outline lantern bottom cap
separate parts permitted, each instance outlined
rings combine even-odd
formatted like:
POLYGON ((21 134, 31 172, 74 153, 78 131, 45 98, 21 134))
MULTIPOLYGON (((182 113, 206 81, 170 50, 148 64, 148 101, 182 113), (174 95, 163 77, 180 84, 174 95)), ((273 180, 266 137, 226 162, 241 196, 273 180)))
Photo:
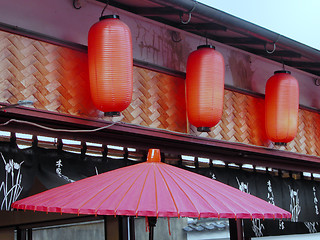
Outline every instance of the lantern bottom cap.
POLYGON ((287 146, 287 143, 285 142, 275 142, 275 145, 278 146, 287 146))
POLYGON ((210 127, 198 127, 197 130, 199 132, 210 132, 210 127))
POLYGON ((115 112, 117 111, 113 112, 104 112, 104 116, 109 117, 120 116, 120 112, 115 112))

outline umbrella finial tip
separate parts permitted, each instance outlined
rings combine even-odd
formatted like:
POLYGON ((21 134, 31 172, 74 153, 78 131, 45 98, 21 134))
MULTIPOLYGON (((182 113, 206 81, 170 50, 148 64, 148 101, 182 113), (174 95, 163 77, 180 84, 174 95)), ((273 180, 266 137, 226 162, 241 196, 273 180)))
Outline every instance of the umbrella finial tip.
POLYGON ((161 162, 160 149, 149 149, 147 158, 147 162, 161 162))

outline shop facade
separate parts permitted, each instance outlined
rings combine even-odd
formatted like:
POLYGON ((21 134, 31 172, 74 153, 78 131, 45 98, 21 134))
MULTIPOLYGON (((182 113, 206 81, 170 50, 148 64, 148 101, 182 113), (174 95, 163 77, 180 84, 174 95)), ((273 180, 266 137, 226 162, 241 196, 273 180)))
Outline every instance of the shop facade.
MULTIPOLYGON (((294 217, 289 221, 269 220, 243 221, 244 239, 258 237, 313 233, 319 232, 319 149, 319 120, 317 87, 315 81, 317 74, 286 66, 298 80, 300 85, 300 100, 298 133, 294 140, 284 146, 275 146, 266 136, 264 128, 264 90, 266 80, 283 64, 207 38, 225 57, 226 72, 223 113, 221 121, 208 133, 199 133, 188 121, 186 116, 185 81, 186 58, 205 38, 124 10, 119 6, 108 6, 106 12, 112 14, 116 12, 130 27, 133 35, 134 75, 132 104, 118 117, 106 117, 94 107, 90 97, 88 77, 86 42, 88 29, 98 18, 104 3, 87 1, 80 9, 73 8, 72 3, 60 0, 55 3, 33 1, 31 5, 11 13, 14 4, 24 4, 17 0, 5 7, 6 14, 1 14, 0 51, 2 56, 0 60, 1 86, 0 102, 7 108, 0 111, 1 125, 1 216, 1 226, 0 235, 13 239, 44 239, 58 229, 72 234, 86 233, 98 239, 142 239, 147 237, 144 219, 55 215, 27 212, 10 212, 10 206, 14 200, 96 174, 145 161, 148 148, 159 148, 162 153, 162 161, 202 174, 257 196, 291 212, 294 217), (18 101, 33 101, 33 106, 17 106, 18 101), (41 6, 42 13, 35 14, 34 4, 41 6), (72 19, 66 24, 65 18, 72 19)), ((160 224, 159 231, 164 239, 191 239, 192 234, 228 232, 233 223, 213 221, 209 223, 187 219, 171 219, 171 235, 169 235, 167 219, 160 224)), ((70 237, 79 239, 76 234, 70 237)))

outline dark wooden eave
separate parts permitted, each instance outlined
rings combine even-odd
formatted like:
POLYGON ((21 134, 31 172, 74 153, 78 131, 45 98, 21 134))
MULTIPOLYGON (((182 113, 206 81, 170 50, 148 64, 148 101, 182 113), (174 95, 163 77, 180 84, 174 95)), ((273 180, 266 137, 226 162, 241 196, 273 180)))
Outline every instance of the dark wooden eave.
MULTIPOLYGON (((214 8, 193 0, 142 0, 138 1, 126 0, 108 0, 108 4, 143 17, 189 32, 252 53, 304 71, 320 76, 320 68, 317 63, 320 61, 320 51, 293 40, 274 32, 226 13, 214 8), (189 17, 189 12, 191 17, 189 22, 187 21, 189 17)), ((102 3, 106 3, 106 0, 96 0, 102 3)))
MULTIPOLYGON (((162 152, 180 155, 190 155, 209 158, 215 160, 221 160, 227 163, 246 164, 251 164, 255 166, 259 166, 268 167, 290 171, 320 173, 320 158, 315 156, 301 154, 280 150, 238 143, 234 143, 175 132, 119 122, 106 129, 90 133, 82 133, 51 131, 32 125, 13 121, 6 125, 2 125, 0 130, 46 136, 93 142, 131 147, 139 149, 160 148, 162 152)), ((21 120, 43 125, 51 128, 81 130, 84 129, 93 129, 105 126, 111 124, 112 122, 60 114, 55 112, 43 111, 25 107, 19 107, 15 108, 10 108, 5 112, 0 112, 0 122, 4 123, 12 119, 21 120)))

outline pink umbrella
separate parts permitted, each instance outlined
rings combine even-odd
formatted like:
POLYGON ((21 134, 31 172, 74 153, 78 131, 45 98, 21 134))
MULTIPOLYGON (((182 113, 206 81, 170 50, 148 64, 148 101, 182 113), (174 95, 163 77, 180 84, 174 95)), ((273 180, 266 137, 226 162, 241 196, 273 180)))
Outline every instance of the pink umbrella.
POLYGON ((122 168, 94 176, 52 189, 12 203, 12 207, 18 209, 38 211, 77 214, 110 215, 142 216, 151 217, 184 217, 207 218, 247 218, 251 219, 256 218, 292 218, 290 213, 263 200, 217 181, 161 162, 159 149, 150 149, 148 155, 147 162, 142 163, 122 168))

